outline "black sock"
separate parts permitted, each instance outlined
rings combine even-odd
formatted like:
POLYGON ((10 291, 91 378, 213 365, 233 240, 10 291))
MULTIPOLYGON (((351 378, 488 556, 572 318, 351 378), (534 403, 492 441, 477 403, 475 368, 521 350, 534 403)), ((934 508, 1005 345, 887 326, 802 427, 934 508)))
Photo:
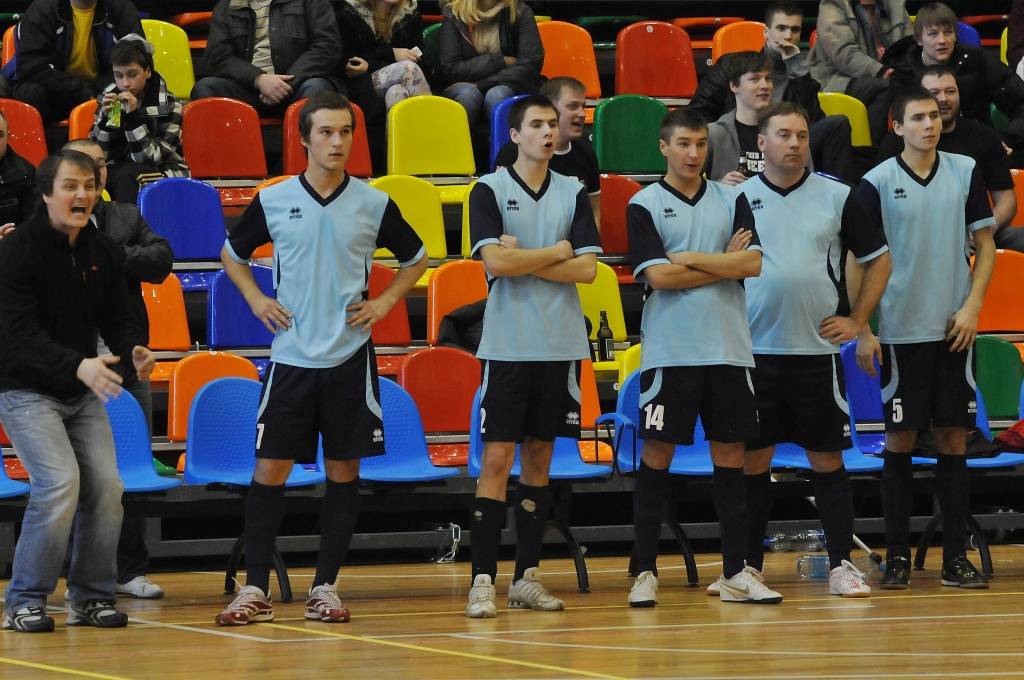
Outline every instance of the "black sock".
POLYGON ((764 551, 764 539, 771 510, 772 503, 771 482, 770 471, 759 474, 750 474, 744 475, 746 491, 747 523, 746 564, 759 570, 763 569, 764 551))
POLYGON ((746 492, 743 469, 720 467, 715 465, 713 476, 713 495, 720 526, 723 561, 723 573, 726 578, 731 578, 743 570, 744 565, 747 519, 746 492))
POLYGON ((649 467, 641 460, 633 499, 635 555, 634 569, 637 574, 650 571, 657 575, 656 563, 662 523, 662 514, 669 478, 668 469, 657 469, 649 467))
POLYGON ((912 486, 913 478, 911 453, 902 453, 885 450, 882 480, 882 498, 887 548, 887 558, 898 557, 910 558, 909 536, 912 505, 912 486))
POLYGON ((245 518, 245 547, 246 585, 259 587, 264 593, 269 595, 269 576, 273 563, 273 554, 282 517, 285 489, 284 485, 274 486, 263 485, 253 480, 247 492, 245 518))
POLYGON ((320 544, 313 587, 326 584, 333 584, 349 548, 359 512, 359 478, 344 483, 327 480, 325 494, 321 505, 320 520, 321 527, 320 544))
POLYGON ((848 474, 845 466, 831 472, 823 473, 813 472, 815 495, 815 501, 825 534, 826 545, 831 569, 841 566, 842 560, 849 560, 852 548, 853 522, 853 510, 851 489, 848 474))
POLYGON ((965 548, 967 517, 969 513, 969 478, 966 457, 962 455, 939 454, 937 458, 936 474, 936 493, 943 518, 943 561, 948 562, 954 557, 964 553, 965 548))
POLYGON ((548 516, 550 495, 548 486, 532 486, 519 482, 516 491, 515 520, 516 526, 516 562, 513 583, 519 580, 527 569, 539 566, 543 537, 548 516))
POLYGON ((474 499, 472 508, 471 531, 472 579, 481 574, 489 574, 493 584, 496 580, 497 562, 501 538, 501 532, 505 525, 506 502, 488 498, 479 497, 474 499))

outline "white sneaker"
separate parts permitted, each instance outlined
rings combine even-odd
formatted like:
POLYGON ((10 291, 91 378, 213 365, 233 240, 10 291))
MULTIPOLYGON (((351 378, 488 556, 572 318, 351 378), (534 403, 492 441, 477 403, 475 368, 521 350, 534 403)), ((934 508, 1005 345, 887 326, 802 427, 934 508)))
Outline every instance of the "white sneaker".
POLYGON ((840 566, 831 570, 829 577, 829 588, 830 594, 844 597, 855 598, 869 597, 872 589, 864 582, 865 574, 858 569, 849 561, 843 560, 840 566))
POLYGON ((652 571, 643 571, 636 579, 628 596, 628 600, 629 606, 643 608, 655 606, 657 601, 658 580, 652 571))
POLYGON ((524 608, 547 611, 559 611, 565 608, 565 602, 550 594, 542 583, 539 577, 538 568, 533 567, 526 570, 523 576, 510 587, 507 604, 508 608, 524 608))
POLYGON ((469 592, 468 603, 466 609, 466 616, 470 618, 496 618, 495 589, 488 574, 478 574, 474 579, 473 584, 469 592))
POLYGON ((756 604, 773 604, 782 602, 782 595, 772 590, 758 581, 749 571, 745 569, 731 578, 722 578, 719 583, 721 602, 746 602, 756 604))
MULTIPOLYGON (((710 584, 706 590, 706 595, 717 597, 720 595, 720 584, 724 576, 720 575, 716 581, 710 584)), ((764 583, 765 579, 763 572, 751 566, 745 566, 744 571, 749 573, 760 583, 764 583)))
POLYGON ((145 575, 141 575, 134 578, 125 583, 115 583, 115 594, 121 596, 127 596, 142 599, 158 599, 164 597, 164 592, 158 585, 154 583, 145 575))

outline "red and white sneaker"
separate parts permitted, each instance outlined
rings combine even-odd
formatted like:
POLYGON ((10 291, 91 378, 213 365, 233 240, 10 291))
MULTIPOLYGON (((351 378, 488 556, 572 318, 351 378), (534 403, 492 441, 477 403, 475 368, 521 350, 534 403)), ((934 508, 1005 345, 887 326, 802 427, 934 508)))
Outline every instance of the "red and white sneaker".
POLYGON ((865 582, 865 574, 847 560, 843 560, 840 566, 830 570, 829 581, 830 594, 850 598, 858 598, 869 597, 872 589, 865 582))
POLYGON ((215 623, 222 626, 237 625, 246 625, 250 623, 270 621, 274 619, 271 598, 256 586, 245 586, 239 592, 235 599, 219 614, 215 618, 215 623))
POLYGON ((350 612, 341 602, 333 584, 325 584, 311 588, 305 606, 305 618, 330 623, 342 623, 350 621, 350 612))

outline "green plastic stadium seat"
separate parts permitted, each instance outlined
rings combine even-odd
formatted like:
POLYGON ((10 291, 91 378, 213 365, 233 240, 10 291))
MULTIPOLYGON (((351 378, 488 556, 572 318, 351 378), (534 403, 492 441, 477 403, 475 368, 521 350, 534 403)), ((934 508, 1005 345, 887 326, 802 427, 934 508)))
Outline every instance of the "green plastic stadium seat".
POLYGON ((1011 343, 998 337, 979 335, 976 341, 976 382, 984 398, 990 418, 1015 420, 1019 417, 1018 411, 1022 380, 1024 380, 1024 366, 1017 348, 1011 343))
POLYGON ((602 102, 595 108, 594 145, 602 172, 627 173, 665 173, 666 161, 659 151, 658 132, 661 121, 668 111, 665 104, 652 98, 639 95, 618 95, 602 102))

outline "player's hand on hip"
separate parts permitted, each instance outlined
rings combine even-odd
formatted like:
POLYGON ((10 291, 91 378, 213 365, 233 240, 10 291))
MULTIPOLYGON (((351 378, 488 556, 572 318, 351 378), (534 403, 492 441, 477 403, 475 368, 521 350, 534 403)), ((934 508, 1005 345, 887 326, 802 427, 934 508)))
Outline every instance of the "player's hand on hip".
POLYGON ((365 330, 371 329, 373 325, 384 318, 388 313, 393 305, 381 298, 376 298, 349 305, 345 310, 350 313, 347 322, 349 326, 353 326, 365 330))
POLYGON ((965 351, 973 346, 977 333, 979 311, 972 307, 964 306, 954 314, 950 321, 946 337, 950 344, 949 350, 953 352, 965 351))
POLYGON ((155 365, 155 357, 152 351, 142 345, 138 345, 133 348, 132 356, 132 360, 139 382, 148 381, 155 365))
POLYGON ((729 253, 734 252, 743 251, 747 249, 752 240, 753 232, 748 229, 741 229, 734 233, 726 247, 725 252, 729 253))
POLYGON ((728 173, 718 180, 721 183, 731 186, 736 186, 744 182, 748 179, 743 173, 733 170, 728 173))
POLYGON ((833 344, 841 344, 856 338, 864 326, 848 316, 833 316, 825 319, 821 324, 819 330, 819 335, 833 344))
POLYGON ((263 324, 270 332, 275 333, 279 330, 285 330, 290 328, 291 323, 292 313, 283 306, 276 300, 268 296, 261 295, 260 298, 250 305, 253 313, 263 324))
POLYGON ((14 231, 15 227, 15 223, 11 222, 0 225, 0 239, 4 238, 14 231))
POLYGON ((510 249, 514 249, 518 248, 518 241, 517 237, 510 235, 506 234, 502 234, 499 238, 499 246, 505 248, 510 249))
POLYGON ((122 391, 121 385, 122 377, 107 366, 118 363, 119 357, 108 355, 83 359, 76 370, 76 377, 81 381, 104 403, 119 396, 122 391))
POLYGON ((860 368, 869 375, 873 377, 877 376, 876 361, 879 366, 883 364, 884 360, 881 346, 876 336, 868 329, 862 331, 858 338, 856 357, 857 363, 860 368))

